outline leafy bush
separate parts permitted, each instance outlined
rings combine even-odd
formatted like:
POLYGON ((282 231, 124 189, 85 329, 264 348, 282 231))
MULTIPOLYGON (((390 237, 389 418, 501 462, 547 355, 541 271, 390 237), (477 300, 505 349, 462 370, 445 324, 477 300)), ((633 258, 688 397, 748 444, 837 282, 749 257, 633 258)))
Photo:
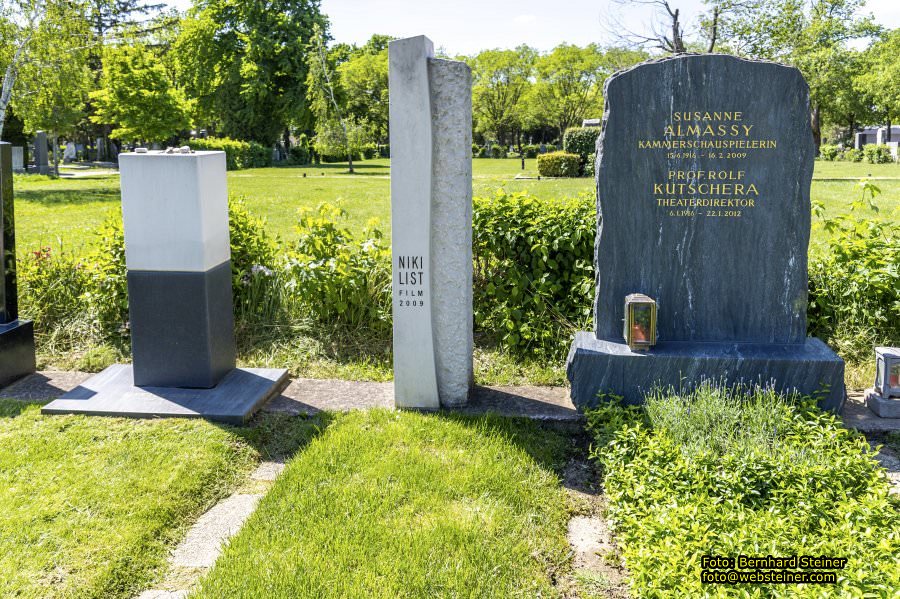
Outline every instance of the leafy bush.
POLYGON ((298 165, 305 165, 310 164, 312 156, 310 150, 309 141, 307 135, 304 133, 299 136, 296 143, 289 149, 289 160, 291 164, 298 165))
POLYGON ((533 144, 529 144, 524 146, 523 147, 522 151, 526 159, 532 159, 536 158, 539 152, 539 146, 533 144))
POLYGON ((863 147, 864 156, 866 161, 871 164, 884 164, 893 162, 893 158, 891 154, 890 149, 887 145, 868 144, 863 147))
POLYGON ((852 162, 862 162, 864 155, 862 150, 852 149, 846 149, 840 156, 842 160, 852 162))
POLYGON ((384 246, 383 233, 370 224, 363 241, 356 240, 349 231, 338 224, 339 219, 347 215, 344 211, 325 204, 314 213, 307 212, 302 215, 298 227, 299 239, 289 247, 288 264, 292 276, 289 284, 298 301, 319 322, 370 332, 379 337, 385 337, 391 330, 391 279, 390 250, 384 246))
POLYGON ((537 161, 538 171, 541 176, 550 177, 577 177, 581 172, 581 159, 579 155, 563 152, 553 152, 538 156, 537 161))
POLYGON ((781 397, 767 389, 727 390, 705 385, 690 393, 654 392, 647 399, 646 410, 606 403, 587 414, 588 426, 595 440, 592 457, 602 463, 610 519, 630 576, 634 596, 711 596, 822 597, 823 588, 816 585, 703 585, 700 576, 701 555, 840 556, 849 560, 828 595, 852 597, 889 597, 900 584, 895 558, 900 550, 900 499, 889 494, 890 484, 864 437, 844 427, 834 415, 817 411, 809 400, 781 397))
POLYGON ((496 159, 501 159, 507 157, 507 149, 503 145, 495 144, 491 146, 490 153, 490 157, 496 159))
POLYGON ((601 127, 574 127, 566 130, 563 137, 563 151, 571 153, 578 154, 581 158, 583 163, 587 161, 589 155, 596 152, 596 143, 601 131, 601 127))
POLYGON ((822 144, 819 149, 821 158, 828 161, 833 161, 837 159, 839 152, 838 146, 834 145, 822 144))
POLYGON ((558 201, 540 200, 522 193, 508 193, 500 189, 493 197, 475 199, 473 203, 474 289, 474 318, 476 329, 495 338, 505 348, 514 353, 537 352, 560 358, 568 346, 574 331, 584 328, 590 319, 591 297, 594 282, 592 261, 596 222, 594 202, 587 194, 576 199, 558 201))
POLYGON ((881 190, 869 181, 860 181, 861 197, 850 204, 851 214, 826 219, 821 203, 815 205, 815 210, 823 220, 823 226, 830 235, 825 247, 811 255, 809 267, 809 333, 822 338, 837 349, 845 358, 870 359, 872 345, 900 345, 900 256, 900 235, 894 225, 873 218, 857 217, 856 212, 866 208, 877 211, 874 199, 881 190))
POLYGON ((584 166, 584 175, 593 178, 595 174, 596 153, 593 153, 588 156, 584 166))
POLYGON ((545 147, 546 152, 544 153, 552 153, 557 151, 558 147, 554 144, 546 144, 545 147))
POLYGON ((212 151, 224 151, 226 155, 226 170, 234 170, 272 166, 272 154, 271 149, 255 142, 248 142, 224 138, 215 138, 211 137, 203 139, 199 138, 189 140, 188 144, 193 150, 212 151))

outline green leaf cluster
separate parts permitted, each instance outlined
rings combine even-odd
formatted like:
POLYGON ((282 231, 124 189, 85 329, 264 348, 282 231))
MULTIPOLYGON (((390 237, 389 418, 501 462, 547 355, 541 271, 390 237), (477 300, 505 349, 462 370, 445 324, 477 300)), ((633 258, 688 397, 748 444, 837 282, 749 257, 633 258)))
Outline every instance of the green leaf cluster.
POLYGON ((580 175, 582 170, 582 157, 578 154, 563 151, 544 153, 537 157, 537 166, 539 174, 544 177, 576 177, 580 175))
POLYGON ((870 359, 873 345, 900 345, 900 235, 892 222, 860 216, 863 210, 878 211, 874 199, 881 190, 871 182, 863 179, 860 183, 860 196, 850 203, 850 214, 828 217, 820 204, 813 207, 822 220, 820 224, 830 235, 825 246, 811 254, 809 268, 809 333, 825 340, 848 358, 870 359))
POLYGON ((602 464, 610 517, 621 553, 631 574, 630 584, 636 597, 690 596, 703 597, 823 597, 891 597, 900 586, 900 499, 890 494, 890 483, 864 436, 843 427, 838 417, 818 411, 808 398, 785 398, 768 389, 728 389, 705 384, 690 392, 654 391, 647 399, 646 409, 621 407, 610 401, 586 415, 596 443, 591 455, 602 464), (838 585, 825 589, 816 585, 702 585, 700 559, 704 555, 735 557, 742 555, 764 556, 823 555, 848 558, 846 567, 838 572, 838 585))
POLYGON ((267 147, 255 142, 249 142, 225 138, 210 137, 190 139, 187 143, 192 149, 206 151, 224 151, 226 155, 226 170, 238 170, 248 168, 257 168, 271 166, 272 162, 272 151, 267 147))
POLYGON ((106 47, 103 52, 103 70, 99 89, 89 94, 96 107, 96 112, 91 117, 91 121, 98 124, 114 124, 110 136, 117 139, 132 141, 162 142, 189 128, 191 107, 181 91, 175 87, 163 62, 152 50, 142 44, 124 45, 106 47))
POLYGON ((495 339, 507 350, 520 354, 530 353, 561 357, 575 331, 585 328, 590 318, 591 296, 594 283, 593 266, 593 250, 596 227, 596 210, 592 199, 586 195, 573 199, 545 201, 520 193, 509 193, 500 190, 492 197, 475 197, 473 204, 474 299, 474 320, 477 331, 495 339))

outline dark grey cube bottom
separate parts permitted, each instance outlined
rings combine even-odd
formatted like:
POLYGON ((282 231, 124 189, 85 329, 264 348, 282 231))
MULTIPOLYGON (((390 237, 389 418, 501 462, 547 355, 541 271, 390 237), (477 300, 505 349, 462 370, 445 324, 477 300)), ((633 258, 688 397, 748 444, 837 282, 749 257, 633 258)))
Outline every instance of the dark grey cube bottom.
POLYGON ((622 396, 624 403, 641 404, 646 393, 656 387, 684 389, 704 380, 720 382, 730 386, 738 384, 770 386, 781 392, 796 391, 805 395, 822 395, 819 404, 821 408, 839 412, 846 398, 844 383, 844 361, 820 339, 810 338, 803 344, 768 345, 758 344, 676 342, 660 343, 648 352, 632 352, 625 344, 597 339, 593 332, 578 332, 567 358, 567 376, 570 383, 573 404, 580 410, 597 406, 600 392, 622 396))
POLYGON ((178 417, 200 417, 210 420, 240 425, 272 397, 282 390, 287 382, 288 374, 286 369, 233 369, 212 389, 198 389, 134 386, 132 366, 117 364, 88 379, 83 384, 42 408, 42 414, 78 414, 143 418, 178 417))
POLYGON ((0 387, 5 386, 19 378, 34 373, 36 369, 35 347, 33 327, 32 321, 18 320, 5 324, 0 324, 0 387))
POLYGON ((873 389, 867 389, 865 397, 865 403, 868 408, 878 416, 882 418, 900 419, 900 398, 893 397, 887 399, 873 389))
POLYGON ((230 260, 204 272, 129 271, 127 275, 135 384, 140 386, 212 388, 236 366, 230 260))

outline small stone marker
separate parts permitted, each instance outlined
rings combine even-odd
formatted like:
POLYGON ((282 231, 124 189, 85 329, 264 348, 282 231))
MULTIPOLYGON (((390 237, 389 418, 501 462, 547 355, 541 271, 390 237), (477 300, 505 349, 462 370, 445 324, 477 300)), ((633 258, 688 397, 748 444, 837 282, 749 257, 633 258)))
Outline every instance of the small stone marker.
POLYGON ((235 369, 235 349, 227 195, 224 152, 168 153, 164 152, 128 153, 119 156, 124 224, 133 366, 114 365, 43 409, 45 413, 79 412, 130 415, 200 416, 231 422, 242 422, 279 388, 288 375, 284 369, 235 369))
POLYGON ((391 41, 389 51, 393 301, 394 394, 397 407, 435 408, 462 404, 467 401, 473 374, 472 296, 471 73, 466 63, 433 58, 433 44, 424 36, 391 41))
POLYGON ((34 144, 34 155, 35 163, 38 174, 46 175, 50 173, 49 159, 48 142, 46 132, 42 131, 37 131, 35 135, 34 144))
POLYGON ((4 386, 21 377, 35 372, 36 364, 33 325, 32 321, 18 320, 18 309, 15 234, 14 197, 12 171, 12 145, 6 142, 0 142, 0 260, 3 270, 3 278, 0 287, 0 386, 4 386))
POLYGON ((844 400, 843 361, 819 339, 806 339, 807 255, 810 232, 810 186, 815 152, 808 117, 808 87, 797 69, 773 63, 746 60, 724 55, 685 55, 644 63, 614 75, 606 82, 604 127, 597 144, 598 232, 595 261, 597 276, 594 333, 578 333, 567 363, 575 405, 596 405, 598 392, 613 393, 635 403, 654 385, 681 387, 706 379, 736 383, 760 383, 808 394, 824 392, 823 407, 839 409, 844 400), (648 295, 658 303, 658 345, 647 353, 632 352, 622 343, 623 299, 632 292, 648 295))
POLYGON ((12 146, 12 172, 17 173, 25 172, 24 151, 24 147, 20 146, 12 146))

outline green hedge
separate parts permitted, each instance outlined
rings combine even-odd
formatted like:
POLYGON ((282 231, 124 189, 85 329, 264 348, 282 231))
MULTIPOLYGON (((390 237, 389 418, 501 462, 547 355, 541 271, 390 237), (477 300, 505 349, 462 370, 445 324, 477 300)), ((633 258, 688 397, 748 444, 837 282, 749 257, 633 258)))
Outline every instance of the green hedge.
POLYGON ((900 587, 900 497, 890 495, 890 483, 863 435, 843 427, 837 417, 814 409, 811 401, 782 398, 767 390, 722 390, 707 385, 691 393, 652 392, 644 410, 606 403, 586 415, 594 443, 592 456, 602 464, 609 517, 618 547, 629 571, 632 594, 638 597, 892 597, 900 587), (701 583, 701 557, 706 555, 736 558, 740 555, 788 557, 793 555, 847 557, 835 585, 760 584, 717 585, 701 583))
POLYGON ((564 152, 553 152, 537 156, 537 161, 538 171, 541 176, 548 177, 576 177, 580 175, 582 168, 582 161, 580 155, 564 152))
POLYGON ((589 155, 596 152, 596 143, 601 131, 601 127, 574 127, 566 130, 563 137, 563 151, 571 153, 577 154, 581 157, 583 162, 586 162, 589 155))
POLYGON ((832 161, 836 160, 840 152, 840 151, 837 145, 822 144, 819 149, 820 153, 820 156, 823 160, 832 161))
POLYGON ((864 156, 866 161, 871 164, 884 164, 893 162, 893 158, 887 145, 868 144, 863 147, 864 156))
POLYGON ((226 138, 210 138, 189 139, 188 144, 192 149, 202 151, 224 151, 226 155, 226 164, 227 170, 238 170, 248 168, 268 167, 272 165, 272 153, 271 149, 255 142, 248 142, 226 138))
POLYGON ((522 193, 509 193, 501 190, 491 197, 476 197, 473 202, 474 290, 475 327, 479 333, 495 340, 510 352, 549 355, 561 359, 575 331, 586 328, 590 320, 591 298, 594 282, 592 261, 596 224, 594 201, 586 194, 578 198, 558 201, 537 199, 522 193))

